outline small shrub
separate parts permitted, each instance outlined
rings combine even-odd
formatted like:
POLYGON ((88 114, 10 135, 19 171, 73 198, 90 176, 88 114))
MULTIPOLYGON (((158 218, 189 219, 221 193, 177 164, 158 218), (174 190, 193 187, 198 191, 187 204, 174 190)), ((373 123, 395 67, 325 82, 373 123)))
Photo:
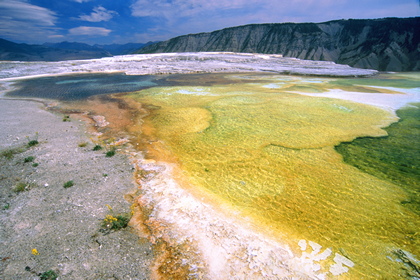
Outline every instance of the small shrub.
POLYGON ((102 149, 102 146, 98 145, 95 145, 93 149, 93 151, 97 151, 102 149))
POLYGON ((74 184, 73 180, 69 180, 71 181, 68 181, 65 183, 63 185, 64 188, 69 188, 73 186, 74 186, 74 184))
POLYGON ((24 161, 25 163, 32 162, 34 161, 35 157, 31 156, 27 157, 24 159, 24 161))
POLYGON ((115 155, 116 153, 117 152, 113 149, 111 150, 107 152, 106 152, 105 156, 107 157, 111 157, 115 155))
POLYGON ((34 167, 36 167, 40 164, 38 163, 33 163, 32 166, 34 167))
POLYGON ((35 139, 31 140, 30 141, 28 136, 27 139, 28 137, 28 142, 27 147, 29 148, 39 144, 38 139, 37 141, 38 137, 38 132, 36 132, 35 139))
POLYGON ((110 212, 110 214, 106 215, 102 222, 102 229, 99 230, 107 235, 110 231, 115 230, 119 230, 127 227, 129 222, 132 215, 127 213, 114 214, 112 207, 110 205, 106 204, 107 207, 110 212))
POLYGON ((35 187, 37 187, 37 184, 33 183, 29 183, 19 182, 13 189, 14 192, 19 193, 25 191, 27 191, 35 187))
POLYGON ((115 216, 111 215, 106 215, 106 217, 103 221, 102 227, 106 230, 119 230, 127 227, 130 219, 128 215, 126 215, 120 214, 115 216))
POLYGON ((38 140, 30 140, 27 145, 28 147, 32 147, 39 144, 38 140))
POLYGON ((70 116, 66 115, 63 117, 63 122, 70 122, 71 120, 70 121, 70 116))
POLYGON ((55 280, 59 277, 58 276, 56 272, 52 270, 49 270, 45 272, 40 275, 40 280, 55 280))
POLYGON ((85 147, 89 144, 86 142, 81 142, 83 143, 79 143, 78 146, 81 147, 85 147))

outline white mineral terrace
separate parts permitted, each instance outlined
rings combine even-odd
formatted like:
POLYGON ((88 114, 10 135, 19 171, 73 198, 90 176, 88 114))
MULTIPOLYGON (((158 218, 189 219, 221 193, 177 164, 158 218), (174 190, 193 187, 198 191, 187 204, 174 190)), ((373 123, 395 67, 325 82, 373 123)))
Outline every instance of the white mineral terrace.
POLYGON ((42 62, 0 61, 0 79, 33 76, 53 75, 75 73, 102 72, 123 72, 129 75, 177 74, 190 73, 235 72, 269 72, 283 74, 318 75, 323 76, 366 76, 375 75, 378 71, 367 69, 363 69, 353 68, 347 65, 342 65, 326 61, 316 61, 302 60, 294 58, 286 58, 279 55, 236 53, 207 53, 177 53, 126 55, 86 60, 74 60, 54 62, 42 62))

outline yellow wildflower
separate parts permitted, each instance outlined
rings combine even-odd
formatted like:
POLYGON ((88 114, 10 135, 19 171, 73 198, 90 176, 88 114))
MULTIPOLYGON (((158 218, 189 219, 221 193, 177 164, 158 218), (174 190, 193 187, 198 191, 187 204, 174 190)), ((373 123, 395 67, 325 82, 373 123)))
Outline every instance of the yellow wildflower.
POLYGON ((39 254, 38 250, 34 248, 35 249, 32 249, 31 253, 34 255, 39 255, 39 254))
POLYGON ((113 221, 117 221, 118 219, 111 215, 106 215, 105 221, 109 223, 112 223, 113 221))
POLYGON ((107 208, 111 211, 112 211, 112 207, 108 204, 106 204, 107 208))

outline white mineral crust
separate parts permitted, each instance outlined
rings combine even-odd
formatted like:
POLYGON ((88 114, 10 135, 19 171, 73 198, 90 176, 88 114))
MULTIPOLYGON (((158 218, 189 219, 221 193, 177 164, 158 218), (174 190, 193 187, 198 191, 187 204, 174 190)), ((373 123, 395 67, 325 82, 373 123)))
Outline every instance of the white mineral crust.
POLYGON ((86 60, 74 60, 54 62, 42 62, 0 61, 0 79, 14 78, 19 77, 51 75, 75 73, 102 72, 123 72, 129 75, 177 74, 190 73, 233 72, 267 72, 285 74, 318 75, 323 76, 367 76, 374 75, 378 72, 374 70, 353 68, 347 65, 336 64, 328 61, 320 61, 302 60, 294 58, 286 58, 279 55, 270 55, 239 53, 204 52, 202 53, 178 53, 125 55, 86 60))

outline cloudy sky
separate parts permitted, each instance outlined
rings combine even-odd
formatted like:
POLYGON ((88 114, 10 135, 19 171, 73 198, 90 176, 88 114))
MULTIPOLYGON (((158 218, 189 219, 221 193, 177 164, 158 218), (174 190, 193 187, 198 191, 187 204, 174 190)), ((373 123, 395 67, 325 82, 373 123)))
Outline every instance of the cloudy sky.
POLYGON ((116 43, 159 41, 186 34, 212 31, 223 28, 253 23, 312 22, 322 22, 332 20, 354 18, 413 17, 420 15, 420 0, 0 0, 0 38, 22 43, 30 43, 59 42, 64 41, 105 44, 116 43))

